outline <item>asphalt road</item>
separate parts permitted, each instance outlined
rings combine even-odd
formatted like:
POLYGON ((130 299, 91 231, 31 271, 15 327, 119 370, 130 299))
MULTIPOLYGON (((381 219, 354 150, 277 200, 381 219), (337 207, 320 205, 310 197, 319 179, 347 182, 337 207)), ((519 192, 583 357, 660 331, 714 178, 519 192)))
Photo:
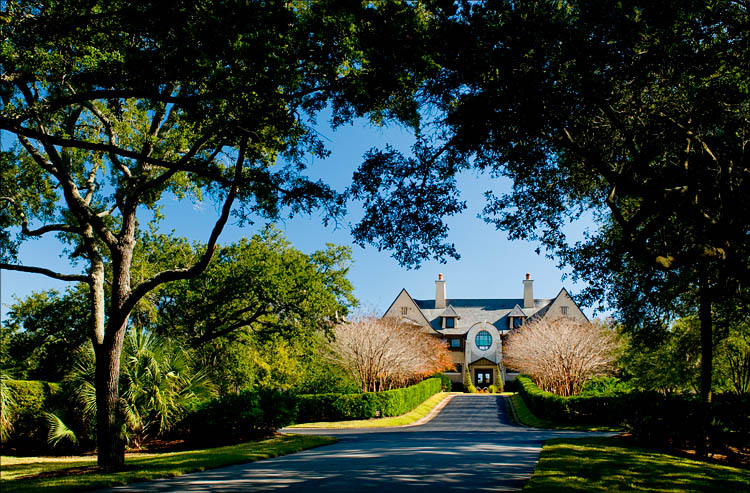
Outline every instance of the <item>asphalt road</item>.
POLYGON ((107 491, 258 491, 277 490, 315 492, 342 492, 381 491, 387 493, 422 491, 514 491, 520 489, 534 471, 543 442, 549 438, 588 435, 580 432, 542 430, 514 426, 507 416, 503 397, 491 395, 457 395, 430 421, 420 426, 347 430, 286 430, 295 433, 320 434, 338 436, 339 443, 286 456, 166 479, 114 488, 107 491))

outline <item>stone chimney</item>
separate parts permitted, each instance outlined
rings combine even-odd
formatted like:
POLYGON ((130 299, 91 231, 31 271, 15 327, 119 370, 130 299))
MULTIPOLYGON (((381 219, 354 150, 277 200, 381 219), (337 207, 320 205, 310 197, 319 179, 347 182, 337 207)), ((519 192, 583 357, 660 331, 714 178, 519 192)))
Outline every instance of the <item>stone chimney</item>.
POLYGON ((533 280, 530 279, 530 273, 526 273, 526 278, 523 282, 523 286, 524 296, 523 294, 524 302, 523 307, 526 309, 535 307, 535 303, 533 293, 533 280))
POLYGON ((436 285, 435 308, 438 309, 442 309, 446 307, 446 281, 445 281, 442 273, 440 273, 436 282, 435 280, 436 285))

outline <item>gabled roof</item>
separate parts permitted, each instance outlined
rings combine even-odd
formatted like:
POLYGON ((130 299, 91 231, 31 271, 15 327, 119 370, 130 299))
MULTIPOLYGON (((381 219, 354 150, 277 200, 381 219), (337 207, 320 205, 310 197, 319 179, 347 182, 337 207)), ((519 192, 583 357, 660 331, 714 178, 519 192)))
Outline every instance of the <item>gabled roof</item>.
POLYGON ((460 316, 450 304, 449 304, 445 310, 438 316, 443 317, 455 317, 460 318, 460 316))
POLYGON ((516 304, 512 311, 506 316, 513 317, 526 317, 526 315, 518 304, 516 304))
POLYGON ((420 314, 423 321, 427 326, 431 325, 424 312, 414 299, 411 296, 405 288, 402 289, 386 311, 385 310, 385 314, 387 314, 402 294, 406 296, 417 310, 416 311, 420 314))
POLYGON ((498 364, 485 357, 480 357, 474 361, 470 362, 469 365, 484 364, 488 364, 493 365, 498 364))

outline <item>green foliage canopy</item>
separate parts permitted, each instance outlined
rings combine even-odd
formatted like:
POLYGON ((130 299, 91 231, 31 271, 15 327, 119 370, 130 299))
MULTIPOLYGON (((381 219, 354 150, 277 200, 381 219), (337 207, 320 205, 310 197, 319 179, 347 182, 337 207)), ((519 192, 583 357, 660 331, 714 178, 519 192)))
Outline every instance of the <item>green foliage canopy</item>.
POLYGON ((0 227, 0 267, 90 284, 92 325, 89 331, 97 358, 99 465, 116 470, 124 463, 123 416, 117 411, 119 359, 131 312, 148 293, 166 283, 194 277, 206 268, 233 209, 241 222, 322 209, 324 222, 341 214, 343 198, 328 185, 305 177, 306 156, 325 157, 327 153, 313 126, 317 113, 329 105, 334 126, 364 115, 377 122, 394 119, 413 126, 419 119, 412 96, 419 86, 415 75, 434 63, 426 55, 429 17, 421 5, 410 2, 342 3, 312 0, 293 2, 225 1, 177 2, 75 1, 67 2, 17 0, 4 2, 0 51, 0 130, 15 135, 17 145, 0 153, 0 227), (158 217, 160 201, 169 196, 214 199, 221 210, 201 255, 191 264, 160 271, 143 280, 133 278, 131 268, 140 230, 138 212, 149 211, 158 217), (79 273, 56 272, 43 265, 18 265, 18 246, 27 239, 52 234, 69 244, 70 263, 83 263, 79 273))
POLYGON ((62 294, 55 291, 47 291, 36 293, 11 305, 2 326, 3 349, 0 353, 0 360, 2 367, 20 379, 34 380, 43 378, 50 381, 60 381, 67 371, 72 367, 75 350, 84 344, 88 337, 91 320, 87 288, 79 284, 73 289, 68 289, 62 294))
MULTIPOLYGON (((306 254, 294 248, 278 229, 271 226, 250 238, 220 249, 205 273, 192 279, 172 283, 153 293, 150 298, 158 315, 155 325, 157 331, 185 341, 195 347, 242 329, 255 333, 258 339, 268 339, 274 334, 282 336, 288 340, 295 338, 307 339, 317 332, 329 333, 333 326, 347 315, 356 302, 352 294, 353 287, 346 276, 351 262, 351 248, 329 244, 325 250, 306 254)), ((152 250, 163 250, 163 242, 157 242, 152 250)))

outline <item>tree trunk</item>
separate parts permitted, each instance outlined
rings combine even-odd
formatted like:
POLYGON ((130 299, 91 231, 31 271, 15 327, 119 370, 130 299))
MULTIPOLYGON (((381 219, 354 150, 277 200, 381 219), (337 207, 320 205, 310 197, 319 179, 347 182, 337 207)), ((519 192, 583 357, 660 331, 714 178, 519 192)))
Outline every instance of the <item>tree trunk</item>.
POLYGON ((129 221, 123 220, 124 225, 128 226, 128 232, 121 241, 120 248, 112 252, 112 283, 107 324, 102 345, 97 348, 96 372, 98 465, 109 472, 124 468, 125 436, 124 425, 125 421, 124 410, 120 403, 119 386, 120 362, 124 338, 131 312, 123 308, 131 293, 130 284, 130 269, 135 242, 133 218, 129 221))
POLYGON ((97 421, 97 434, 98 466, 107 471, 114 471, 122 469, 124 465, 125 437, 124 432, 124 418, 119 401, 119 366, 124 334, 125 324, 122 324, 121 330, 107 334, 102 345, 96 347, 96 381, 97 421))
POLYGON ((713 352, 711 294, 708 279, 707 269, 704 269, 700 276, 699 295, 699 312, 701 347, 700 392, 701 402, 700 412, 701 426, 696 452, 703 457, 707 454, 707 443, 710 421, 710 405, 712 397, 712 364, 713 352))
POLYGON ((90 273, 92 280, 90 287, 92 318, 93 322, 91 336, 92 342, 95 348, 102 345, 104 341, 105 323, 106 323, 105 312, 105 292, 104 285, 105 277, 103 260, 98 255, 91 260, 91 266, 90 273))

